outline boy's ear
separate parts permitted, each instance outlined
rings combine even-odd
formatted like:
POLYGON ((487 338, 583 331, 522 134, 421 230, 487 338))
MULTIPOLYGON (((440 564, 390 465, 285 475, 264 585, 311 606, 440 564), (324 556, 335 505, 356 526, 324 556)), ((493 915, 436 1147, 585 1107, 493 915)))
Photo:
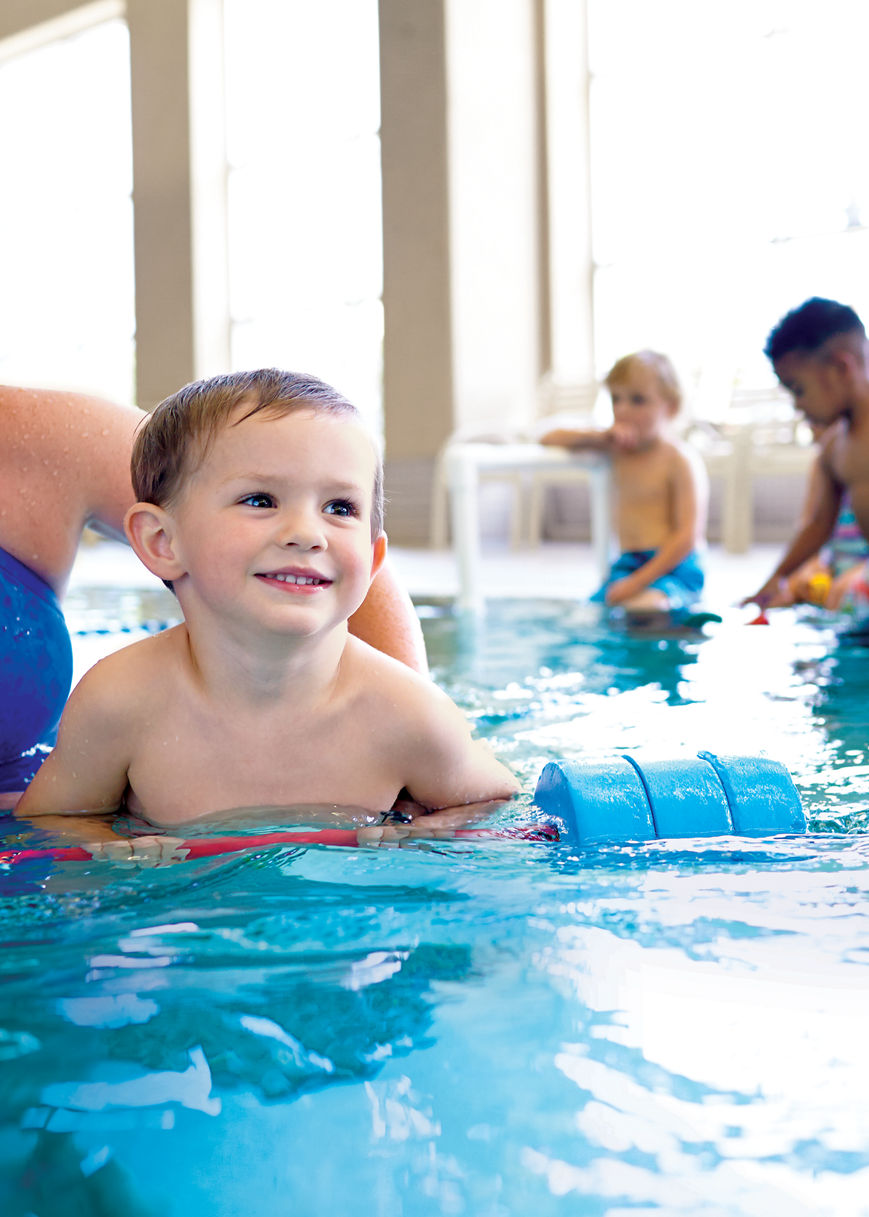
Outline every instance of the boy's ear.
POLYGON ((153 574, 166 581, 174 581, 185 573, 185 567, 175 553, 173 522, 171 516, 162 508, 153 504, 140 502, 133 505, 125 514, 124 529, 131 546, 140 560, 153 574))
POLYGON ((372 564, 370 577, 372 581, 380 570, 386 557, 387 547, 387 536, 382 531, 373 543, 372 564))
POLYGON ((841 342, 832 344, 824 357, 824 363, 839 376, 852 381, 854 380, 858 371, 859 361, 854 352, 846 343, 841 342))

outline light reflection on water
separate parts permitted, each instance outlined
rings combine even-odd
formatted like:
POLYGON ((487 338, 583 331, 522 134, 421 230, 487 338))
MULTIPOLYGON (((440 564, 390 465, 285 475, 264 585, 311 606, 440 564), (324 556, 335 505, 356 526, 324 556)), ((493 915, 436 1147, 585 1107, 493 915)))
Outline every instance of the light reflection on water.
MULTIPOLYGON (((754 631, 729 621, 696 637, 664 640, 609 632, 584 608, 508 601, 476 625, 431 607, 424 621, 435 673, 530 788, 546 759, 605 755, 639 746, 672 756, 685 749, 770 753, 790 766, 811 818, 809 837, 784 841, 684 841, 595 849, 490 842, 411 850, 274 849, 145 871, 106 863, 22 868, 0 878, 4 949, 0 956, 0 1199, 2 1212, 69 1212, 70 1197, 94 1214, 109 1193, 116 1211, 203 1214, 559 1215, 628 1213, 855 1216, 867 1210, 869 1119, 861 1095, 869 1084, 869 839, 863 837, 869 788, 864 732, 869 653, 835 647, 830 631, 793 616, 754 631)), ((521 820, 532 814, 528 792, 505 817, 521 820)))

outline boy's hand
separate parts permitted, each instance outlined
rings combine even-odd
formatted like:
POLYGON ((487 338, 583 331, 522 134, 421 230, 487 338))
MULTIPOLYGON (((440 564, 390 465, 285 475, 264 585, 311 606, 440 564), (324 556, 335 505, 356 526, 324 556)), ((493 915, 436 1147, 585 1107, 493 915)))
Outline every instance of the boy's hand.
POLYGON ((373 847, 389 847, 416 846, 427 841, 450 840, 455 838, 455 828, 429 826, 423 822, 417 826, 392 823, 367 826, 357 831, 357 841, 360 846, 373 847))
POLYGON ((756 604, 761 610, 770 607, 773 602, 786 594, 785 581, 782 577, 774 575, 756 593, 743 599, 739 603, 739 607, 744 607, 750 604, 756 604))
POLYGON ((188 852, 183 839, 169 836, 145 835, 132 838, 118 838, 114 841, 100 841, 90 843, 87 847, 94 858, 116 862, 131 862, 141 866, 153 866, 186 860, 188 852))
POLYGON ((635 428, 625 423, 613 423, 605 433, 611 446, 618 450, 633 450, 637 444, 637 434, 635 428))
POLYGON ((625 602, 644 590, 646 585, 636 579, 635 575, 630 575, 613 582, 607 589, 605 596, 606 603, 610 606, 615 606, 625 602))
POLYGON ((852 595, 864 601, 869 600, 869 585, 867 563, 860 563, 844 571, 832 583, 823 606, 833 611, 838 610, 847 596, 852 595))

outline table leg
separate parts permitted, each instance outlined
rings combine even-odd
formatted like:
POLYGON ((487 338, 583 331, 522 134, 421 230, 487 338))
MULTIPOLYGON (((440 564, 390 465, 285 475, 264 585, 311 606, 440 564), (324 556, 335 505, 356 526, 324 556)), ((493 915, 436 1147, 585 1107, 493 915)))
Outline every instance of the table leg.
POLYGON ((479 574, 480 554, 479 527, 478 472, 476 462, 464 452, 447 453, 446 466, 446 477, 450 499, 453 546, 457 564, 459 585, 456 606, 464 610, 481 611, 483 604, 479 574))
POLYGON ((611 561, 612 535, 611 474, 609 460, 603 460, 589 468, 590 512, 591 541, 595 561, 602 583, 609 574, 611 561))

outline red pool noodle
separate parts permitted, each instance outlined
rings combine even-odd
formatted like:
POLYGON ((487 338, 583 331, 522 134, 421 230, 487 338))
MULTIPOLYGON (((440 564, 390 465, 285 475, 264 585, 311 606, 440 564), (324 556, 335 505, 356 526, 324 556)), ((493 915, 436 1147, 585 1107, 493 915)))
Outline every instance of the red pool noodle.
MULTIPOLYGON (((276 844, 299 845, 322 845, 355 847, 359 845, 356 829, 320 829, 303 832, 282 831, 266 834, 192 839, 184 841, 176 848, 186 850, 188 859, 206 857, 276 844)), ((474 828, 453 830, 453 836, 448 839, 559 841, 559 832, 552 823, 501 829, 474 828)), ((82 846, 0 851, 0 864, 14 864, 29 860, 56 860, 85 861, 92 860, 93 855, 82 846)))

